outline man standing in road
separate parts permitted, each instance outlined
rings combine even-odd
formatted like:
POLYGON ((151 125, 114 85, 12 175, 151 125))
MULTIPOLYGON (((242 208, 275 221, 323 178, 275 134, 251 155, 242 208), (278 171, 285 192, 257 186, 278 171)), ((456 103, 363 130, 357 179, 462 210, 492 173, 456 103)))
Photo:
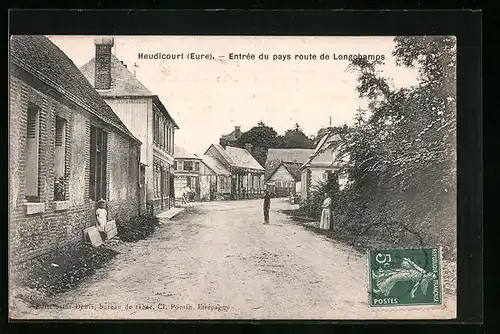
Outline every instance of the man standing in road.
POLYGON ((269 224, 269 219, 270 201, 270 196, 268 190, 265 191, 263 210, 264 212, 264 224, 269 224))

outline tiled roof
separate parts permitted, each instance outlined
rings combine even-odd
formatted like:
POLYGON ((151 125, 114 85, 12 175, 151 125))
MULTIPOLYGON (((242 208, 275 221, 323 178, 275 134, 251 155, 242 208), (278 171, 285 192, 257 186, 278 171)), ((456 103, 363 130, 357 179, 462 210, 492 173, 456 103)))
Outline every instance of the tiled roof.
POLYGON ((234 164, 230 156, 223 147, 219 144, 212 144, 212 145, 221 155, 224 159, 229 165, 233 165, 234 164))
MULTIPOLYGON (((111 88, 112 89, 100 92, 103 96, 111 97, 130 96, 153 96, 153 93, 144 86, 127 68, 113 53, 111 56, 111 88)), ((80 68, 81 71, 90 83, 93 85, 95 84, 95 58, 93 58, 80 68)))
POLYGON ((266 180, 270 179, 277 170, 282 166, 286 169, 295 180, 296 181, 300 181, 301 179, 301 173, 300 168, 302 164, 298 163, 289 163, 283 162, 278 164, 278 165, 271 168, 266 168, 265 176, 265 180, 266 180))
MULTIPOLYGON (((126 65, 113 54, 111 54, 111 90, 99 91, 102 97, 152 97, 155 103, 174 123, 177 128, 179 128, 175 121, 171 116, 157 95, 154 94, 149 90, 127 69, 126 65)), ((93 58, 80 68, 81 71, 93 87, 95 84, 95 58, 93 58)))
POLYGON ((264 171, 264 169, 246 149, 239 148, 228 146, 227 145, 225 150, 227 154, 230 158, 232 162, 231 165, 237 167, 245 168, 264 171))
POLYGON ((81 72, 67 55, 46 37, 39 35, 20 35, 11 37, 10 52, 12 62, 54 89, 70 100, 88 111, 106 123, 108 123, 136 141, 141 142, 132 135, 132 134, 94 88, 89 83, 81 72))
POLYGON ((180 146, 175 144, 174 147, 174 158, 179 159, 183 158, 184 159, 201 159, 199 156, 193 153, 192 153, 180 146))
POLYGON ((305 163, 314 152, 314 149, 304 149, 300 148, 286 149, 270 148, 267 153, 266 168, 276 161, 278 162, 282 162, 297 163, 301 164, 305 163))
POLYGON ((220 137, 224 140, 232 141, 236 141, 237 139, 235 133, 235 131, 234 131, 229 134, 223 135, 220 137))
POLYGON ((232 174, 215 158, 211 156, 207 155, 203 155, 202 158, 203 163, 215 173, 215 174, 220 175, 226 175, 228 176, 232 174))
POLYGON ((334 148, 328 149, 326 148, 333 142, 339 142, 342 140, 338 134, 333 135, 329 134, 325 134, 321 139, 315 149, 313 155, 300 167, 302 168, 308 165, 313 166, 322 166, 331 165, 333 162, 333 154, 334 148))

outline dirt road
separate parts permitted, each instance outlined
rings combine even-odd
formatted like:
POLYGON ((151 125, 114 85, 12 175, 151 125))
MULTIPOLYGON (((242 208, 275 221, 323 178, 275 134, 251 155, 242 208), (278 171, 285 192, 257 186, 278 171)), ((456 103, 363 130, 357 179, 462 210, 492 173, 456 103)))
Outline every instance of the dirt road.
POLYGON ((126 243, 116 246, 120 253, 112 262, 74 290, 57 296, 53 301, 54 309, 29 309, 29 318, 118 319, 354 319, 377 318, 449 318, 454 316, 455 304, 445 297, 446 311, 439 307, 422 309, 418 307, 372 309, 368 306, 366 257, 347 246, 313 233, 295 224, 279 210, 290 206, 283 200, 276 199, 272 201, 271 225, 263 225, 261 200, 199 203, 171 221, 165 221, 149 239, 132 244, 126 243))

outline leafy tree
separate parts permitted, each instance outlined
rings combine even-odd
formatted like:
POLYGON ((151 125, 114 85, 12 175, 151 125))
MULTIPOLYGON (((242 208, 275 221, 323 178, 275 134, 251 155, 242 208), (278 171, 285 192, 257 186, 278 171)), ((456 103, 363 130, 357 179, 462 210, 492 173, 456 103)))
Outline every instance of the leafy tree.
POLYGON ((306 136, 298 123, 296 123, 293 129, 285 131, 285 134, 282 136, 278 136, 275 141, 273 146, 277 148, 314 148, 314 140, 310 139, 307 135, 306 136))
MULTIPOLYGON (((346 219, 344 226, 359 231, 359 226, 397 220, 410 224, 420 231, 427 242, 447 246, 449 251, 454 249, 454 233, 442 236, 442 230, 451 231, 456 228, 454 205, 456 190, 456 158, 455 154, 456 104, 456 38, 439 36, 423 37, 404 36, 394 38, 395 46, 393 53, 399 66, 416 67, 419 73, 418 83, 412 87, 396 88, 378 70, 381 63, 364 59, 354 59, 347 69, 358 74, 357 93, 369 101, 367 110, 358 110, 353 126, 341 128, 343 140, 339 157, 349 156, 347 169, 351 182, 335 205, 343 209, 346 219)), ((397 230, 379 232, 392 237, 388 242, 399 243, 408 241, 408 236, 399 235, 397 230)), ((329 128, 329 132, 340 131, 329 128)))
POLYGON ((252 144, 252 156, 264 167, 267 156, 267 151, 270 146, 275 142, 277 136, 277 132, 271 127, 267 126, 264 122, 260 121, 257 126, 253 127, 247 132, 243 132, 239 140, 234 145, 243 149, 247 143, 252 144))

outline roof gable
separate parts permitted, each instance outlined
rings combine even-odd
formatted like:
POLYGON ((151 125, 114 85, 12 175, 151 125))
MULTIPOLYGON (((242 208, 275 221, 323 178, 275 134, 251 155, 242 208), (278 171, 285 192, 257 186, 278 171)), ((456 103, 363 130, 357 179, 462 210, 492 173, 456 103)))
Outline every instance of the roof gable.
POLYGON ((196 159, 200 160, 201 158, 197 155, 193 153, 190 152, 184 148, 176 144, 174 144, 174 158, 177 159, 196 159))
POLYGON ((315 165, 319 166, 330 165, 333 163, 333 148, 328 150, 328 146, 334 142, 339 142, 342 140, 338 134, 332 134, 328 133, 323 136, 319 142, 310 158, 300 167, 303 168, 308 165, 314 166, 315 165))
POLYGON ((39 35, 19 35, 11 37, 10 46, 10 53, 12 62, 40 80, 58 91, 69 100, 85 109, 104 122, 111 125, 136 141, 139 142, 122 122, 119 118, 91 85, 69 57, 51 41, 47 37, 39 35))
MULTIPOLYGON (((153 96, 153 93, 144 86, 127 68, 114 54, 111 54, 111 90, 100 91, 101 95, 109 97, 126 96, 153 96)), ((80 68, 80 69, 83 74, 91 84, 93 87, 95 84, 95 58, 92 59, 80 68)))
POLYGON ((301 164, 295 163, 287 163, 283 162, 272 168, 268 169, 266 169, 266 173, 265 180, 267 180, 271 179, 276 172, 282 167, 296 180, 294 181, 300 181, 301 179, 301 172, 300 170, 301 164))
POLYGON ((232 174, 215 158, 211 156, 207 155, 203 155, 202 158, 203 163, 211 170, 216 174, 219 175, 224 175, 228 176, 232 174))
POLYGON ((267 153, 266 164, 266 168, 271 165, 274 161, 292 163, 297 163, 304 164, 314 152, 316 150, 312 149, 294 148, 290 149, 270 148, 267 153))
POLYGON ((260 170, 264 171, 264 169, 246 149, 239 148, 230 146, 226 146, 225 152, 230 156, 232 163, 231 165, 235 167, 246 168, 251 169, 260 170))

